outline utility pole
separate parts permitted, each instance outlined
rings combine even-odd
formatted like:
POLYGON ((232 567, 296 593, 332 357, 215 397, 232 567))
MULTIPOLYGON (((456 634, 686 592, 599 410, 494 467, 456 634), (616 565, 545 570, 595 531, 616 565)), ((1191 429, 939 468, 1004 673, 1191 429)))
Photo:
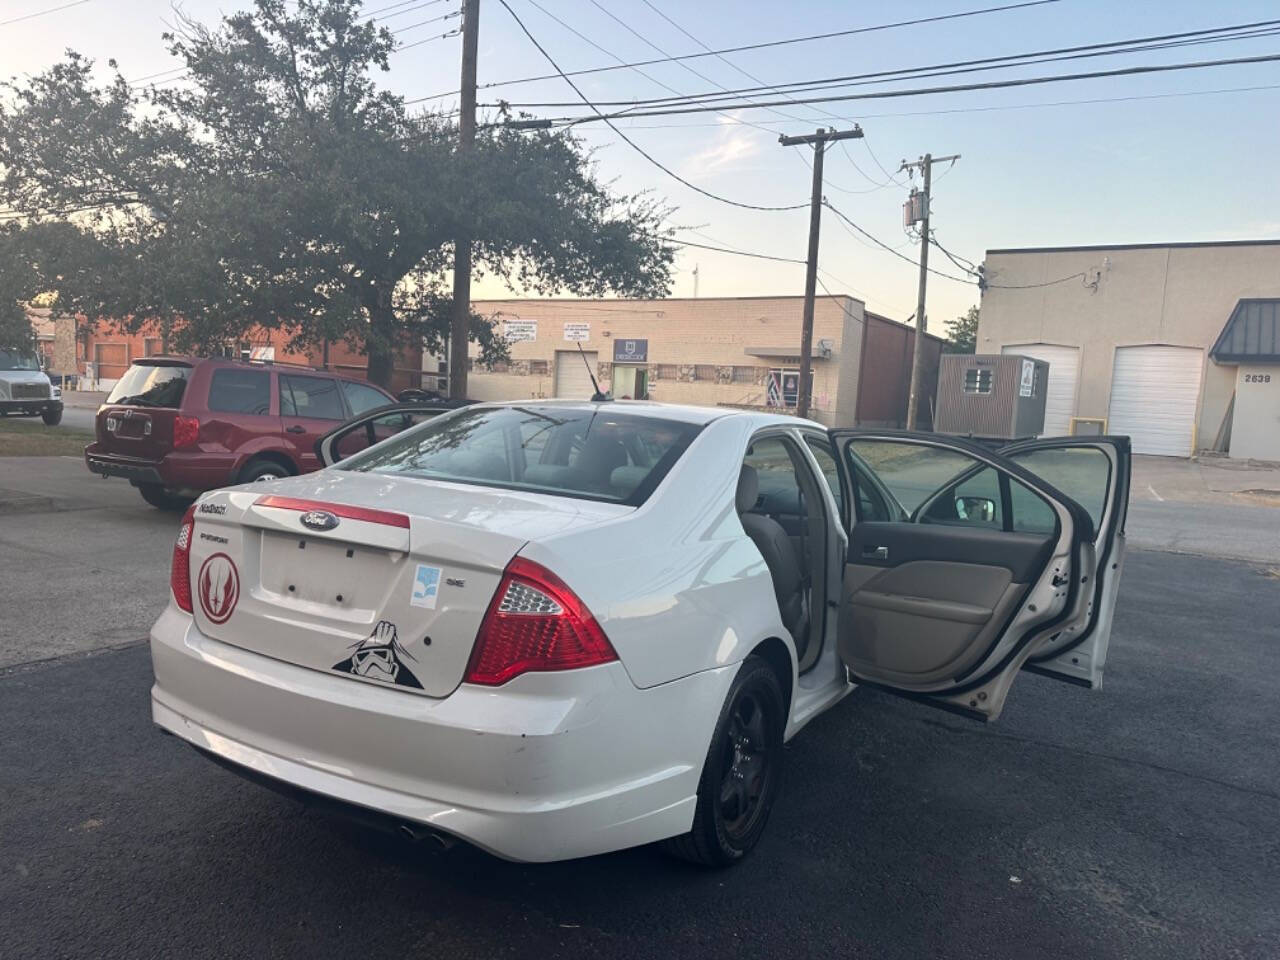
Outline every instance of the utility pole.
MULTIPOLYGON (((449 395, 454 398, 466 398, 470 313, 470 291, 472 256, 472 238, 465 228, 455 239, 455 255, 452 308, 447 358, 448 368, 449 395)), ((462 0, 462 45, 458 155, 461 161, 470 151, 475 139, 476 121, 478 26, 479 0, 462 0)))
POLYGON ((913 174, 916 167, 922 171, 923 191, 919 196, 921 205, 918 218, 910 215, 909 222, 921 222, 921 241, 915 335, 906 424, 908 430, 917 430, 919 401, 918 393, 923 376, 923 337, 926 330, 926 316, 925 307, 928 271, 928 259, 930 235, 931 168, 934 162, 954 162, 960 155, 935 158, 927 153, 913 164, 903 160, 898 172, 906 171, 913 174))
POLYGON ((813 321, 817 274, 817 264, 820 230, 820 214, 822 202, 823 166, 825 147, 828 142, 863 137, 862 129, 856 125, 852 129, 844 131, 818 128, 813 135, 792 136, 779 136, 779 143, 784 146, 791 146, 812 144, 814 149, 810 220, 801 339, 800 368, 796 412, 799 417, 808 417, 811 400, 813 321))

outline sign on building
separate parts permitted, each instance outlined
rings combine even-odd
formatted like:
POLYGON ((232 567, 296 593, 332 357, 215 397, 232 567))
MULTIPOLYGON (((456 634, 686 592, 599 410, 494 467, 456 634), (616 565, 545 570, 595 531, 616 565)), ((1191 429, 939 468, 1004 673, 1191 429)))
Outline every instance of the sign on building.
POLYGON ((1034 395, 1035 373, 1035 364, 1033 360, 1025 359, 1022 362, 1019 392, 1019 397, 1031 397, 1034 395))
POLYGON ((625 363, 644 364, 648 363, 647 350, 648 339, 616 339, 614 342, 613 363, 625 363))
POLYGON ((508 343, 537 341, 537 320, 509 319, 504 321, 505 337, 508 343))
POLYGON ((564 340, 569 341, 588 341, 590 336, 590 323, 564 323, 564 340))

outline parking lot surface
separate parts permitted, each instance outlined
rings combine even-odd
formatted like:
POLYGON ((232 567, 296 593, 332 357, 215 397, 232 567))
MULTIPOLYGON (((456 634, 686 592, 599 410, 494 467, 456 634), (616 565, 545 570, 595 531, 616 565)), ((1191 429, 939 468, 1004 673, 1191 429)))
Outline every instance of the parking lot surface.
POLYGON ((1141 548, 1163 536, 1198 543, 1178 519, 1207 517, 1183 503, 1135 500, 1130 546, 1104 691, 1092 692, 1031 675, 1020 677, 1000 722, 989 727, 864 689, 816 722, 787 747, 785 786, 761 847, 739 868, 713 873, 672 862, 650 848, 546 867, 508 864, 462 846, 444 854, 317 814, 218 768, 149 723, 149 654, 138 641, 166 599, 168 552, 177 518, 146 507, 125 484, 79 478, 83 464, 0 461, 0 489, 39 483, 53 506, 0 519, 0 655, 0 878, 0 957, 578 957, 1240 957, 1280 956, 1280 576, 1275 567, 1280 511, 1244 506, 1240 524, 1261 531, 1258 563, 1141 548))

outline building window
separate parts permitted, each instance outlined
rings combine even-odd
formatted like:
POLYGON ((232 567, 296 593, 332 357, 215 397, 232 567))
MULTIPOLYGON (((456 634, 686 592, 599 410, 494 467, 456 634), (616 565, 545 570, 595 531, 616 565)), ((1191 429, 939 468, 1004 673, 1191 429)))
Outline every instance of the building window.
POLYGON ((537 376, 548 376, 550 372, 549 360, 529 360, 529 374, 537 376))
POLYGON ((748 366, 736 365, 732 367, 732 382, 742 384, 755 384, 760 378, 760 368, 753 366, 748 366))
POLYGON ((718 368, 716 365, 704 364, 696 364, 694 379, 700 382, 716 382, 718 378, 718 368))
POLYGON ((494 361, 488 365, 489 372, 496 373, 505 373, 509 372, 509 365, 507 361, 494 361))
POLYGON ((669 380, 673 381, 678 379, 678 366, 675 364, 657 364, 655 370, 655 379, 660 380, 669 380))
POLYGON ((988 368, 970 367, 965 372, 963 387, 963 392, 967 394, 989 395, 992 391, 993 371, 988 368))

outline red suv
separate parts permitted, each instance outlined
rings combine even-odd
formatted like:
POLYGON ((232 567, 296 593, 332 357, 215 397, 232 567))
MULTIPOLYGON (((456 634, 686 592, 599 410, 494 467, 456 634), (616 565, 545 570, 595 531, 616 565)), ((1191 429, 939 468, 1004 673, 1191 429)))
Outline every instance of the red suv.
POLYGON ((153 357, 136 361, 115 386, 96 415, 96 441, 85 448, 85 460, 91 473, 128 478, 150 505, 168 509, 182 507, 200 492, 223 486, 308 472, 321 467, 315 453, 316 440, 346 419, 395 401, 393 397, 374 385, 307 368, 260 364, 221 359, 153 357))

